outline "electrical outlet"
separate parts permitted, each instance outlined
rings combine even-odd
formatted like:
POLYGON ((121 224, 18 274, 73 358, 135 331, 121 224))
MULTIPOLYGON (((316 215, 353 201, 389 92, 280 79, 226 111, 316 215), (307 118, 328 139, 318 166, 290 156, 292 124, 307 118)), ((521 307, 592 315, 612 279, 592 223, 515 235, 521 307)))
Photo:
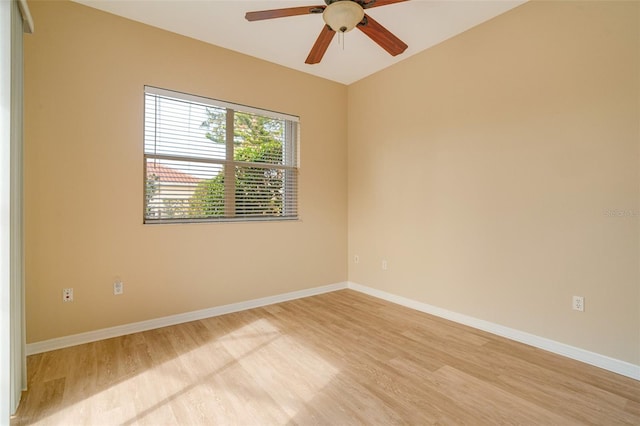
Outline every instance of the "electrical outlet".
POLYGON ((572 306, 573 310, 582 311, 584 311, 584 297, 582 296, 573 296, 572 302, 572 306))
POLYGON ((123 294, 124 286, 123 282, 119 279, 118 279, 114 282, 113 287, 113 291, 114 295, 121 295, 123 294))
POLYGON ((382 270, 387 270, 388 268, 388 264, 386 259, 383 259, 381 264, 382 270))
POLYGON ((66 288, 62 290, 62 298, 63 302, 72 302, 73 300, 73 288, 66 288))
POLYGON ((358 264, 360 260, 358 255, 355 255, 354 258, 354 263, 357 264, 358 264))

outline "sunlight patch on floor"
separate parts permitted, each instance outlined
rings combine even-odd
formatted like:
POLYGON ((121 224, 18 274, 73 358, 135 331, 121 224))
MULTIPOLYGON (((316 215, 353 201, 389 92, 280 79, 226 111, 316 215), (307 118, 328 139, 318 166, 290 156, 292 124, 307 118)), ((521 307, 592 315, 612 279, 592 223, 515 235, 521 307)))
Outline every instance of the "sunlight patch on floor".
POLYGON ((149 346, 148 355, 153 361, 153 367, 133 372, 105 389, 100 389, 99 382, 91 387, 76 388, 66 387, 62 396, 66 409, 40 418, 35 424, 73 424, 73 419, 91 419, 91 424, 167 424, 178 418, 194 424, 247 423, 287 423, 305 408, 337 374, 339 370, 297 339, 282 332, 267 319, 256 320, 200 345, 189 342, 177 356, 166 348, 149 346))
POLYGON ((235 331, 220 341, 226 350, 236 358, 239 367, 244 370, 250 387, 263 395, 262 405, 267 404, 284 409, 288 417, 282 421, 290 420, 305 406, 305 402, 311 401, 337 374, 339 370, 316 353, 310 348, 304 346, 299 340, 283 334, 266 319, 260 319, 235 331), (278 338, 273 338, 274 334, 278 334, 278 338))

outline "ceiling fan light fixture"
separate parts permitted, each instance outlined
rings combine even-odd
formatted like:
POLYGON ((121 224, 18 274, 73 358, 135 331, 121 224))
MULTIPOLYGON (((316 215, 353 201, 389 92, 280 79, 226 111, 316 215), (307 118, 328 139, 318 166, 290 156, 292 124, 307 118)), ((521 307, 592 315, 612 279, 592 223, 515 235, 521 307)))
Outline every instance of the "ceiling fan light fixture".
POLYGON ((364 9, 357 3, 350 0, 339 0, 330 4, 324 9, 323 18, 326 24, 334 31, 344 33, 352 30, 364 17, 364 9))

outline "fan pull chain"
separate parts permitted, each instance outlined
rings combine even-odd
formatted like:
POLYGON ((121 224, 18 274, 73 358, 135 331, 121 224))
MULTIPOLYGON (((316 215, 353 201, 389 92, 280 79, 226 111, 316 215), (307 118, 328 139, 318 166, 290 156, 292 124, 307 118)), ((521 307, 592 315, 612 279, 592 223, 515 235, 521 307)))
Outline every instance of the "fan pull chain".
POLYGON ((345 33, 341 31, 339 31, 338 34, 338 44, 342 46, 342 50, 344 51, 345 47, 345 33))

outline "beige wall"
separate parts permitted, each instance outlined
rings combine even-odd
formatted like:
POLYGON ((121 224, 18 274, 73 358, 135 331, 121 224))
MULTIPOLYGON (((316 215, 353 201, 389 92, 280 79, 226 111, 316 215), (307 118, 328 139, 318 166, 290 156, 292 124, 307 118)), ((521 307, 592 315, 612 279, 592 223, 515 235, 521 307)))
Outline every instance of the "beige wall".
POLYGON ((639 167, 640 116, 639 3, 531 2, 349 87, 336 84, 68 2, 32 2, 38 32, 25 39, 25 164, 27 340, 31 342, 342 281, 348 279, 363 284, 640 365, 639 167), (301 115, 300 221, 256 224, 142 225, 142 91, 145 84, 301 115), (578 313, 569 309, 572 294, 586 297, 586 312, 578 313), (112 296, 112 281, 118 275, 125 281, 125 295, 112 296), (74 287, 76 302, 61 303, 61 288, 74 287), (382 258, 388 260, 389 270, 381 271, 382 258))
POLYGON ((344 281, 347 277, 346 231, 346 87, 69 2, 31 2, 38 32, 25 39, 25 164, 27 342, 34 342, 76 333, 344 281), (143 86, 147 84, 301 116, 300 222, 233 224, 142 225, 142 158, 143 86), (113 297, 112 282, 117 275, 125 281, 125 295, 113 297), (67 286, 75 289, 75 302, 63 304, 60 291, 67 286))
POLYGON ((640 365, 639 187, 640 49, 639 2, 531 2, 348 87, 349 277, 351 281, 640 365), (570 310, 572 294, 585 296, 585 313, 570 310), (381 271, 381 259, 388 259, 388 271, 381 271), (623 217, 607 216, 613 209, 623 217))

